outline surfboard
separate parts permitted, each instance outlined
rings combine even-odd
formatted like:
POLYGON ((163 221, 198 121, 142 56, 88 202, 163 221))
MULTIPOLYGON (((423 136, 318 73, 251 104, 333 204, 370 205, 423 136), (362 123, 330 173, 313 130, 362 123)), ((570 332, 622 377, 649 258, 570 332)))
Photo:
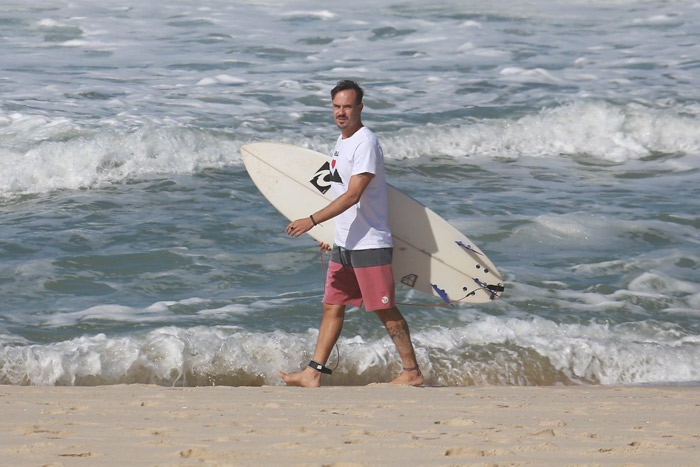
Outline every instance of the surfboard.
MULTIPOLYGON (((389 185, 388 190, 389 220, 394 247, 392 268, 395 281, 422 292, 439 297, 446 302, 461 301, 476 303, 488 302, 499 297, 504 291, 502 276, 483 251, 452 225, 437 214, 408 195, 389 185)), ((241 154, 246 170, 259 190, 276 209, 290 221, 306 217, 326 206, 331 200, 331 158, 325 154, 289 144, 269 142, 259 142, 241 146, 241 154)), ((333 220, 321 223, 307 233, 317 241, 333 244, 335 226, 333 220)))

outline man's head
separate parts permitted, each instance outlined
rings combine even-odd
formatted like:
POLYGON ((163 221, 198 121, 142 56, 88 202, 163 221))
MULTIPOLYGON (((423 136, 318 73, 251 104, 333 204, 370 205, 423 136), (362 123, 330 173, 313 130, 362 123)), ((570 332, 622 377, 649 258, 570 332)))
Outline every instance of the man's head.
POLYGON ((362 89, 356 82, 348 80, 344 80, 339 82, 331 92, 333 108, 334 119, 344 138, 350 137, 358 130, 362 127, 361 114, 363 108, 362 99, 364 94, 362 89))
POLYGON ((357 98, 356 104, 361 104, 363 99, 364 92, 357 82, 350 80, 340 80, 337 84, 331 91, 331 95, 332 99, 335 98, 336 94, 341 91, 354 90, 357 98))

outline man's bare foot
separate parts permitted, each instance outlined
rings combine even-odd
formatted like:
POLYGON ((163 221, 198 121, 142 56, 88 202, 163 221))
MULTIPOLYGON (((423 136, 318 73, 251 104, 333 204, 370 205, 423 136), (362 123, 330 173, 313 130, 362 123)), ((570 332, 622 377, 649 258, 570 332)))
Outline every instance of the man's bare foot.
POLYGON ((295 373, 289 374, 279 371, 278 375, 284 380, 287 385, 303 387, 320 387, 321 374, 315 370, 307 367, 305 370, 295 373))
POLYGON ((393 379, 392 384, 404 384, 414 386, 421 386, 424 382, 424 378, 422 374, 419 369, 413 369, 411 370, 403 370, 401 374, 394 380, 393 379))

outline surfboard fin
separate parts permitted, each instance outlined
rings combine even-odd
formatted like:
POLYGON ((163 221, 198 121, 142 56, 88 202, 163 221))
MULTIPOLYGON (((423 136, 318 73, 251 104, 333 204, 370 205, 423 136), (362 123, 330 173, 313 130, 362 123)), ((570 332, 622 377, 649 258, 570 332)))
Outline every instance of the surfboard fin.
POLYGON ((483 256, 483 253, 481 253, 475 249, 470 245, 465 244, 461 241, 455 241, 456 244, 462 247, 467 250, 475 253, 479 255, 483 256))
POLYGON ((500 284, 494 285, 487 284, 483 282, 476 278, 473 278, 474 282, 485 291, 490 294, 490 299, 493 300, 499 297, 498 292, 504 292, 504 286, 500 284))
POLYGON ((436 284, 431 284, 431 285, 433 289, 446 303, 450 303, 451 302, 445 290, 444 289, 440 289, 436 284))

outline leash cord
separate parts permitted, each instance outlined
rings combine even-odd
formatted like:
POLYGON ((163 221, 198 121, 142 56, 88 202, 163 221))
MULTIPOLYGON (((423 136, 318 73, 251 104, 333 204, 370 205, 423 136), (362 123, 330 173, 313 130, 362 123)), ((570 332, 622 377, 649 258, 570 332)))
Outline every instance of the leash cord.
POLYGON ((425 304, 415 303, 400 302, 396 302, 396 305, 407 306, 435 307, 446 306, 454 304, 460 302, 464 300, 472 294, 470 293, 459 299, 441 303, 429 303, 425 304))

